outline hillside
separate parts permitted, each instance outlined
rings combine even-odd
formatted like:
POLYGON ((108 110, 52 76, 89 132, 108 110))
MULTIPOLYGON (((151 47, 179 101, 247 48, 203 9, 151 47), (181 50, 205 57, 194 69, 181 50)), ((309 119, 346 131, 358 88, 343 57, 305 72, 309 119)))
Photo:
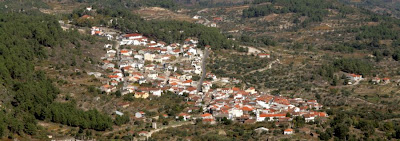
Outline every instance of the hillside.
POLYGON ((0 94, 0 139, 40 140, 55 139, 138 140, 346 140, 400 140, 400 111, 397 107, 400 100, 400 20, 384 13, 396 14, 396 1, 381 3, 377 1, 297 0, 220 0, 184 0, 35 0, 14 2, 5 0, 1 2, 0 31, 0 81, 2 90, 0 94))
POLYGON ((394 17, 400 18, 400 8, 399 10, 400 5, 400 1, 396 0, 386 0, 382 1, 376 0, 364 0, 360 1, 354 0, 342 0, 344 3, 367 9, 380 14, 388 14, 394 17))
POLYGON ((46 135, 47 131, 37 125, 37 120, 44 120, 56 123, 60 123, 72 126, 97 130, 105 130, 111 128, 112 121, 111 118, 100 113, 96 110, 90 110, 84 111, 76 108, 74 102, 59 102, 55 101, 60 91, 54 84, 54 79, 49 78, 44 71, 40 69, 42 63, 55 54, 48 54, 47 49, 51 50, 68 45, 70 40, 79 40, 81 39, 73 36, 73 31, 67 32, 63 31, 54 17, 42 14, 31 10, 30 13, 4 14, 1 17, 2 21, 2 33, 1 37, 2 43, 2 57, 1 66, 2 74, 1 84, 5 89, 7 94, 2 95, 1 129, 0 136, 5 136, 11 139, 19 136, 13 136, 27 134, 35 138, 42 138, 46 135))

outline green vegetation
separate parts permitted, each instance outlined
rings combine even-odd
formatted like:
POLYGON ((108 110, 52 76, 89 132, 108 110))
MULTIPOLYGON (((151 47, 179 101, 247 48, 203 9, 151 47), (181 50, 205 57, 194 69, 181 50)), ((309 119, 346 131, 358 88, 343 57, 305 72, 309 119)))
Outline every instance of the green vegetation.
POLYGON ((399 33, 394 30, 394 25, 390 24, 386 24, 385 23, 375 26, 364 26, 359 29, 361 31, 356 37, 357 40, 368 39, 376 39, 385 40, 389 39, 391 40, 398 39, 399 35, 399 33))
MULTIPOLYGON (((224 124, 212 125, 197 123, 197 125, 185 126, 179 128, 175 128, 168 130, 164 130, 159 133, 155 134, 151 137, 157 140, 172 140, 175 138, 179 139, 190 138, 197 141, 206 141, 210 140, 217 141, 242 140, 263 140, 255 133, 254 129, 256 129, 258 125, 235 124, 227 125, 224 124), (219 131, 223 131, 226 135, 219 134, 219 131), (175 136, 169 136, 173 134, 175 136)), ((267 125, 270 126, 270 124, 267 125)))
POLYGON ((240 78, 245 77, 241 74, 249 72, 251 70, 255 70, 263 68, 267 66, 269 61, 268 60, 268 59, 259 58, 255 56, 241 55, 230 55, 222 56, 217 55, 211 57, 217 57, 213 59, 211 63, 208 63, 208 68, 210 68, 211 72, 219 76, 223 77, 240 78))
POLYGON ((0 11, 7 12, 14 12, 30 10, 34 8, 49 8, 49 6, 42 0, 17 0, 19 1, 11 0, 3 0, 1 1, 0 2, 0 11))
POLYGON ((318 74, 324 77, 334 79, 334 73, 341 71, 349 73, 352 73, 366 75, 371 75, 372 68, 373 68, 371 63, 365 60, 360 59, 356 59, 342 58, 344 59, 338 59, 336 60, 331 64, 324 65, 318 70, 318 74))
POLYGON ((99 7, 104 7, 116 9, 127 8, 132 9, 144 6, 151 7, 157 7, 168 8, 172 9, 177 7, 179 5, 172 0, 74 0, 72 1, 83 3, 88 3, 95 6, 96 8, 99 7))
POLYGON ((372 63, 371 65, 368 61, 357 59, 349 59, 345 58, 343 59, 335 60, 333 64, 335 69, 336 67, 342 71, 349 73, 353 73, 365 75, 369 75, 372 69, 372 63))
POLYGON ((68 18, 72 19, 76 25, 81 26, 92 26, 100 24, 107 24, 106 20, 107 21, 113 19, 112 23, 108 25, 113 28, 118 29, 126 33, 132 33, 137 32, 156 39, 164 41, 168 43, 178 42, 182 42, 189 37, 197 37, 199 40, 199 45, 203 47, 209 45, 214 49, 240 49, 234 42, 229 40, 223 35, 220 32, 217 28, 212 28, 197 24, 181 21, 146 21, 142 19, 138 16, 133 14, 129 11, 122 9, 98 9, 97 13, 91 14, 96 15, 94 20, 83 20, 78 18, 86 13, 82 10, 74 11, 68 18))
POLYGON ((337 9, 344 13, 352 13, 352 9, 346 9, 341 6, 335 6, 332 2, 324 0, 257 0, 252 3, 259 4, 265 2, 269 2, 272 4, 268 4, 253 6, 247 9, 243 10, 243 18, 259 17, 268 15, 274 13, 278 14, 289 13, 295 13, 301 16, 305 16, 310 17, 301 24, 304 26, 311 22, 321 22, 325 16, 329 13, 327 9, 337 9), (275 7, 280 5, 280 8, 275 7))
POLYGON ((375 109, 357 108, 352 109, 354 110, 343 110, 338 109, 332 110, 328 110, 329 115, 334 113, 335 117, 325 124, 322 125, 322 127, 325 127, 325 131, 319 131, 316 133, 320 134, 319 139, 324 140, 328 140, 334 137, 338 139, 357 140, 363 139, 363 140, 372 138, 377 129, 380 132, 385 132, 386 138, 390 140, 391 138, 399 139, 399 130, 400 126, 398 122, 394 121, 383 121, 387 119, 397 118, 400 116, 389 111, 383 111, 375 109), (349 128, 352 126, 361 131, 362 134, 352 133, 349 128))
POLYGON ((121 125, 128 123, 130 120, 130 116, 129 118, 128 114, 123 114, 125 115, 119 116, 117 115, 114 122, 115 124, 120 126, 121 125))
POLYGON ((172 8, 176 8, 177 6, 177 4, 173 1, 175 0, 141 0, 136 3, 138 4, 150 7, 155 7, 170 8, 170 9, 172 8))
MULTIPOLYGON (((347 41, 323 48, 323 49, 338 52, 347 53, 351 53, 355 51, 355 49, 359 50, 363 50, 374 51, 374 55, 377 57, 377 61, 381 60, 383 56, 388 56, 392 55, 391 52, 396 52, 397 48, 400 44, 399 40, 400 36, 399 32, 397 31, 400 26, 400 20, 368 12, 369 11, 360 11, 366 14, 370 17, 364 20, 371 22, 376 22, 377 25, 364 25, 359 27, 348 29, 346 33, 354 34, 354 40, 347 41), (381 53, 386 52, 383 54, 381 53)), ((395 56, 392 57, 395 58, 395 56)))
POLYGON ((0 112, 4 116, 0 119, 1 131, 0 135, 4 135, 6 128, 11 134, 16 133, 21 134, 26 133, 32 135, 36 134, 39 128, 36 124, 36 119, 43 120, 47 120, 68 125, 98 130, 103 130, 110 129, 113 121, 108 117, 100 113, 95 110, 91 110, 86 112, 79 110, 71 103, 61 103, 53 102, 59 92, 57 88, 53 86, 52 81, 46 77, 45 73, 41 71, 34 71, 35 63, 48 57, 47 53, 44 48, 47 47, 55 48, 67 42, 70 34, 63 31, 54 17, 45 15, 31 10, 28 14, 0 14, 0 42, 0 71, 0 83, 7 89, 9 97, 13 99, 8 101, 3 101, 7 109, 0 112))
POLYGON ((256 46, 276 46, 277 44, 277 42, 272 39, 274 38, 270 37, 265 37, 253 38, 249 36, 245 35, 242 35, 240 38, 240 42, 245 45, 256 46))
POLYGON ((400 17, 400 11, 399 6, 400 8, 400 3, 399 3, 395 1, 389 1, 371 0, 355 1, 349 0, 339 0, 342 2, 346 4, 353 5, 361 8, 368 9, 374 9, 372 8, 380 9, 375 11, 377 13, 388 16, 400 17))

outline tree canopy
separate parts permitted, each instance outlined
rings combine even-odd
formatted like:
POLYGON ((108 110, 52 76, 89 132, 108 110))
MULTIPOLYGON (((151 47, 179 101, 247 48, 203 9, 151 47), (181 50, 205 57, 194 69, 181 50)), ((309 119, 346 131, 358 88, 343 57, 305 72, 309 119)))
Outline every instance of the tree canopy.
POLYGON ((21 134, 25 133, 30 134, 36 134, 38 128, 36 124, 36 120, 47 120, 72 126, 78 126, 84 128, 99 130, 103 130, 110 129, 112 124, 111 118, 102 114, 95 110, 90 110, 86 112, 78 109, 71 103, 58 103, 53 101, 60 92, 52 83, 52 80, 49 79, 44 72, 35 70, 36 62, 40 61, 48 57, 45 47, 55 48, 64 42, 70 41, 64 39, 71 35, 63 31, 58 23, 53 16, 46 15, 36 12, 32 12, 22 13, 0 14, 0 84, 7 89, 7 93, 13 99, 9 101, 3 101, 5 106, 12 110, 0 110, 0 135, 4 135, 6 129, 12 133, 16 133, 21 134))

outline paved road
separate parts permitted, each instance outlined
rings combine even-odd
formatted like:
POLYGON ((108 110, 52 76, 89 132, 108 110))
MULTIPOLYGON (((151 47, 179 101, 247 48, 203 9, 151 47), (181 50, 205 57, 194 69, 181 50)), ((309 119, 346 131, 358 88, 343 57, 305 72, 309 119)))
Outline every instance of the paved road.
POLYGON ((202 75, 199 81, 197 88, 197 93, 199 93, 202 89, 202 84, 206 76, 206 62, 207 64, 206 59, 208 58, 209 52, 207 48, 204 49, 204 54, 202 60, 202 75))

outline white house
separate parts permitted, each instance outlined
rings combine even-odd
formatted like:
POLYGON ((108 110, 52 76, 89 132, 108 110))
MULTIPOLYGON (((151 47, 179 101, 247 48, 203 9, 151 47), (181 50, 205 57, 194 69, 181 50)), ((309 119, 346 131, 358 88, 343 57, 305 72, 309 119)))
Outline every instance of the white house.
POLYGON ((120 51, 121 55, 128 56, 132 55, 132 52, 133 51, 124 49, 120 51))
POLYGON ((156 55, 154 54, 153 54, 148 53, 144 54, 144 60, 148 61, 152 61, 150 62, 154 61, 154 59, 156 55))
POLYGON ((107 37, 107 40, 112 40, 114 37, 112 35, 108 34, 104 35, 107 37))
POLYGON ((193 19, 200 19, 202 17, 200 16, 197 15, 193 16, 193 19))
POLYGON ((286 117, 286 114, 270 114, 260 113, 262 114, 257 114, 257 118, 256 121, 258 122, 267 121, 265 120, 272 121, 277 120, 277 119, 286 117))
POLYGON ((191 48, 187 51, 190 53, 195 54, 193 55, 197 54, 197 50, 192 48, 191 48))
POLYGON ((149 78, 154 80, 157 79, 158 75, 158 73, 150 73, 146 76, 149 78))
POLYGON ((162 90, 160 89, 153 89, 155 90, 150 90, 150 92, 155 96, 159 96, 157 97, 161 96, 162 92, 162 90))
POLYGON ((268 132, 269 130, 269 129, 264 127, 260 127, 254 130, 257 132, 268 132))
POLYGON ((241 109, 233 108, 231 110, 230 108, 228 112, 229 114, 229 119, 231 119, 235 118, 240 117, 243 115, 243 111, 241 109))
POLYGON ((135 54, 134 57, 135 59, 142 60, 144 59, 144 56, 143 55, 135 54))
POLYGON ((110 92, 114 89, 112 88, 116 88, 110 85, 106 85, 108 84, 104 85, 100 87, 101 91, 103 91, 107 93, 112 93, 110 92))
POLYGON ((257 55, 261 58, 270 58, 270 54, 261 53, 263 54, 259 54, 257 55))
POLYGON ((290 135, 294 133, 294 130, 290 128, 284 130, 284 135, 290 135))
POLYGON ((100 35, 101 33, 101 32, 100 28, 96 27, 92 27, 91 30, 91 35, 100 35))
POLYGON ((191 86, 193 81, 191 80, 187 80, 183 82, 183 85, 186 86, 191 86))
POLYGON ((92 7, 86 7, 87 12, 88 11, 92 11, 92 7))
POLYGON ((116 54, 117 53, 116 50, 112 50, 111 48, 111 50, 107 50, 107 54, 116 54))
POLYGON ((110 44, 106 44, 105 43, 104 48, 109 49, 113 48, 112 47, 112 45, 110 44))
POLYGON ((119 111, 115 111, 115 114, 120 116, 125 115, 123 113, 119 111))
POLYGON ((190 119, 192 117, 188 114, 184 113, 180 113, 177 117, 176 115, 176 119, 180 119, 178 118, 183 117, 183 120, 186 121, 190 119))
POLYGON ((217 27, 217 23, 214 22, 209 25, 211 27, 217 27))
POLYGON ((127 34, 123 36, 127 39, 129 39, 131 40, 143 38, 143 35, 135 33, 131 34, 127 34))
POLYGON ((136 118, 140 118, 144 117, 144 112, 136 112, 135 115, 136 118))
POLYGON ((347 77, 351 80, 354 81, 359 81, 363 79, 362 76, 363 75, 351 74, 347 77))
POLYGON ((155 70, 155 66, 153 65, 146 65, 145 68, 145 70, 150 71, 151 71, 155 70))

